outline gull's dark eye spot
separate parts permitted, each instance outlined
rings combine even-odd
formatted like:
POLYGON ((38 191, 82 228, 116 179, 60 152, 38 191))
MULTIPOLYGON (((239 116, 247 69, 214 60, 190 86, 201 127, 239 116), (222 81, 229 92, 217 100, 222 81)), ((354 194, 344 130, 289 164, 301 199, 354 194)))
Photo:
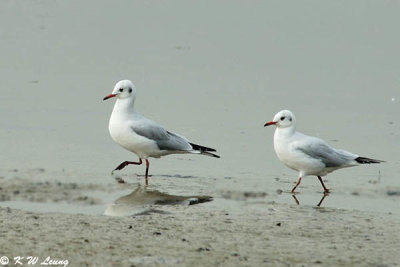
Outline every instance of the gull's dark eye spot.
POLYGON ((129 88, 129 93, 133 92, 132 91, 132 88, 129 88))
POLYGON ((123 88, 120 88, 119 91, 122 92, 123 92, 123 88))
POLYGON ((285 116, 283 116, 279 119, 283 121, 285 118, 285 116))
POLYGON ((289 117, 289 120, 292 121, 292 119, 293 118, 289 117))

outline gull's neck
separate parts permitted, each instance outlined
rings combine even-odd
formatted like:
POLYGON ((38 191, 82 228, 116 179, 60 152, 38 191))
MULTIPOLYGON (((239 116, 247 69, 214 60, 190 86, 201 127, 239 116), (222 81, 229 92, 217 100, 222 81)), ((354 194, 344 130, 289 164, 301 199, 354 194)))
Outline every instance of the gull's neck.
POLYGON ((296 129, 295 125, 292 125, 292 126, 284 128, 278 127, 276 128, 274 137, 277 138, 279 136, 281 138, 289 138, 295 134, 296 133, 296 129))
POLYGON ((112 117, 116 115, 121 116, 127 115, 135 113, 134 106, 134 98, 127 98, 123 99, 117 99, 112 112, 112 117))

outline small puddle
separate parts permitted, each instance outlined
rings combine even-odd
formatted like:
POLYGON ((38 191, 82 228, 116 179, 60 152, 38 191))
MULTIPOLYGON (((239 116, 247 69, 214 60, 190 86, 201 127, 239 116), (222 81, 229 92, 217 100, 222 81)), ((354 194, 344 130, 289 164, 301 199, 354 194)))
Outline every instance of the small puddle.
POLYGON ((108 205, 104 213, 105 215, 112 216, 131 216, 148 215, 154 213, 168 213, 168 212, 155 208, 164 205, 184 205, 188 206, 211 201, 214 199, 210 196, 184 196, 172 195, 160 192, 161 191, 147 189, 139 185, 136 189, 129 194, 118 198, 112 203, 108 205))

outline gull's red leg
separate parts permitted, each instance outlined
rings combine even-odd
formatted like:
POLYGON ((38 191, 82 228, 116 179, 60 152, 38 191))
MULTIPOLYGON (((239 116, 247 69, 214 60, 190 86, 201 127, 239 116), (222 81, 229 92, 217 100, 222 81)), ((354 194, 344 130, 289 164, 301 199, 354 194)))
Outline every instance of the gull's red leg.
POLYGON ((324 193, 329 193, 329 189, 325 188, 327 187, 325 186, 323 181, 321 177, 319 176, 317 176, 322 185, 324 189, 324 193))
POLYGON ((323 196, 320 201, 317 205, 319 207, 320 207, 325 198, 329 195, 328 193, 324 193, 323 196))
POLYGON ((300 203, 296 196, 293 194, 292 195, 292 196, 294 199, 297 205, 301 204, 300 203))
POLYGON ((148 185, 148 176, 149 162, 147 158, 146 160, 146 167, 145 180, 146 188, 148 185))
POLYGON ((111 174, 113 174, 114 171, 123 169, 125 167, 130 164, 141 165, 142 163, 142 159, 139 159, 139 162, 135 162, 127 161, 123 162, 114 169, 111 174))
POLYGON ((291 189, 291 193, 295 193, 294 192, 297 187, 301 182, 302 177, 299 177, 299 178, 296 184, 292 190, 291 189))

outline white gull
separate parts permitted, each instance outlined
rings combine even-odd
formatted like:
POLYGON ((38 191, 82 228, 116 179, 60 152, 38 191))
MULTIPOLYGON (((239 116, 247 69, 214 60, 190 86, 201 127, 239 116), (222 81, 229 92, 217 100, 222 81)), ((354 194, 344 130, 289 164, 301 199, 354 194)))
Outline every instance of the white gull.
POLYGON ((324 193, 329 193, 321 177, 338 169, 355 166, 362 164, 381 163, 382 161, 359 156, 344 150, 334 148, 330 146, 324 141, 316 137, 308 136, 296 131, 296 120, 294 114, 288 110, 282 110, 275 115, 272 121, 266 123, 264 126, 276 125, 274 137, 274 147, 277 157, 288 167, 299 172, 299 177, 298 181, 291 192, 293 193, 301 181, 302 177, 310 175, 316 175, 324 188, 324 193))
POLYGON ((112 93, 106 96, 103 100, 115 97, 117 98, 109 121, 109 131, 112 138, 115 142, 124 148, 136 154, 139 158, 139 162, 125 161, 116 167, 113 171, 122 169, 126 166, 130 164, 140 165, 144 159, 146 163, 146 169, 145 178, 147 187, 148 181, 149 157, 158 158, 166 155, 184 153, 199 154, 211 156, 218 158, 220 157, 212 153, 217 150, 207 147, 198 145, 190 142, 183 136, 170 132, 166 130, 155 122, 143 116, 135 111, 134 106, 136 95, 136 89, 133 83, 128 80, 122 80, 116 84, 112 93))

